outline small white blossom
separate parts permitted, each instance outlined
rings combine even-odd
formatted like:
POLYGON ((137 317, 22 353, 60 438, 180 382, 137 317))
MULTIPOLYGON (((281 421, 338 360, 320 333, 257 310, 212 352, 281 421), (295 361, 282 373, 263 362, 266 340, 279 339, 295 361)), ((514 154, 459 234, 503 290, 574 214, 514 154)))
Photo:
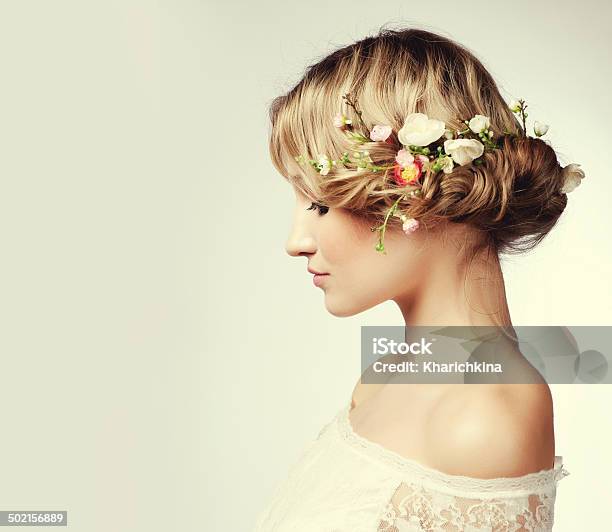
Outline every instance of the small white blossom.
POLYGON ((489 117, 477 114, 469 121, 468 125, 472 132, 476 134, 480 133, 485 130, 490 126, 490 121, 489 117))
POLYGON ((325 155, 320 155, 318 161, 319 169, 319 173, 322 175, 327 175, 332 167, 332 161, 325 155))
POLYGON ((517 113, 519 112, 521 108, 521 104, 518 100, 514 99, 510 102, 509 106, 512 112, 517 113))
POLYGON ((352 120, 349 119, 341 113, 338 113, 334 118, 334 126, 338 128, 342 128, 346 125, 352 124, 352 120))
POLYGON ((453 161, 451 157, 444 157, 440 159, 441 168, 443 172, 447 174, 452 172, 454 167, 454 165, 453 161))
POLYGON ((534 127, 534 132, 537 137, 540 137, 547 133, 549 129, 549 125, 536 121, 535 120, 534 127))
POLYGON ((457 139, 453 140, 446 140, 444 143, 444 150, 458 165, 464 165, 469 163, 481 156, 484 152, 484 145, 479 141, 475 139, 457 139))

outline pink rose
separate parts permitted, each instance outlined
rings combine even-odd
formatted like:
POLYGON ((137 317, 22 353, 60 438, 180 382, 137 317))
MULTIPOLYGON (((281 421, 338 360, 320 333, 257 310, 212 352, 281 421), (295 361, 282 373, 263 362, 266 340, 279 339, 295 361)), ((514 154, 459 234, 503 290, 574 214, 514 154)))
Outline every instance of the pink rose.
POLYGON ((415 231, 419 228, 419 221, 413 218, 408 218, 403 224, 402 229, 406 235, 409 235, 415 231))
POLYGON ((372 141, 386 141, 391 134, 392 130, 391 126, 385 125, 375 125, 370 133, 370 137, 372 141))
POLYGON ((407 150, 402 148, 398 151, 395 159, 398 164, 402 167, 407 167, 413 164, 414 160, 414 156, 407 150))

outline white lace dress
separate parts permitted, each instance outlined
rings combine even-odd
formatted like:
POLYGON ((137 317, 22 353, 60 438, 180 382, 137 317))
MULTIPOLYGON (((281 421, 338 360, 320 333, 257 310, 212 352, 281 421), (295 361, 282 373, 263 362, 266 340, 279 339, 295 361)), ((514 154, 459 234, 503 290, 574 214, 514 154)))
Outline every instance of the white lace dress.
POLYGON ((269 507, 260 514, 254 532, 358 532, 467 531, 471 532, 552 531, 557 482, 570 473, 562 467, 562 456, 556 456, 553 469, 511 478, 482 479, 447 474, 420 464, 362 437, 353 431, 348 417, 351 406, 347 405, 322 429, 317 438, 311 442, 291 469, 285 482, 279 486, 269 507))

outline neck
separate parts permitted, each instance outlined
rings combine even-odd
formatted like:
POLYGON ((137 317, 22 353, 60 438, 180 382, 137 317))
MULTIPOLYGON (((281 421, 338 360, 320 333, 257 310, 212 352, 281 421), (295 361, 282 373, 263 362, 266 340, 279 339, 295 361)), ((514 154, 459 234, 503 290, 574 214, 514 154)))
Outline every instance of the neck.
POLYGON ((432 325, 437 326, 446 325, 450 326, 455 325, 461 326, 482 325, 511 326, 511 321, 505 291, 505 285, 499 259, 496 253, 481 252, 468 263, 458 258, 453 248, 441 249, 435 260, 431 261, 427 270, 420 278, 417 288, 394 299, 401 311, 406 326, 432 325))

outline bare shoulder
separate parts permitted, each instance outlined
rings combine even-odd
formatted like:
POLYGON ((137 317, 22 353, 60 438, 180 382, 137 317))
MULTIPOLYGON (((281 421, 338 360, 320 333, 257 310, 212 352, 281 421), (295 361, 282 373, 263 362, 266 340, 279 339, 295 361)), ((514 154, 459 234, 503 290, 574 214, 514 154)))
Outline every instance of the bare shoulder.
POLYGON ((554 439, 553 406, 550 390, 547 383, 538 384, 488 385, 458 385, 441 396, 432 407, 426 431, 426 437, 430 454, 429 461, 435 468, 450 474, 484 478, 513 477, 552 468, 555 454, 554 439))

